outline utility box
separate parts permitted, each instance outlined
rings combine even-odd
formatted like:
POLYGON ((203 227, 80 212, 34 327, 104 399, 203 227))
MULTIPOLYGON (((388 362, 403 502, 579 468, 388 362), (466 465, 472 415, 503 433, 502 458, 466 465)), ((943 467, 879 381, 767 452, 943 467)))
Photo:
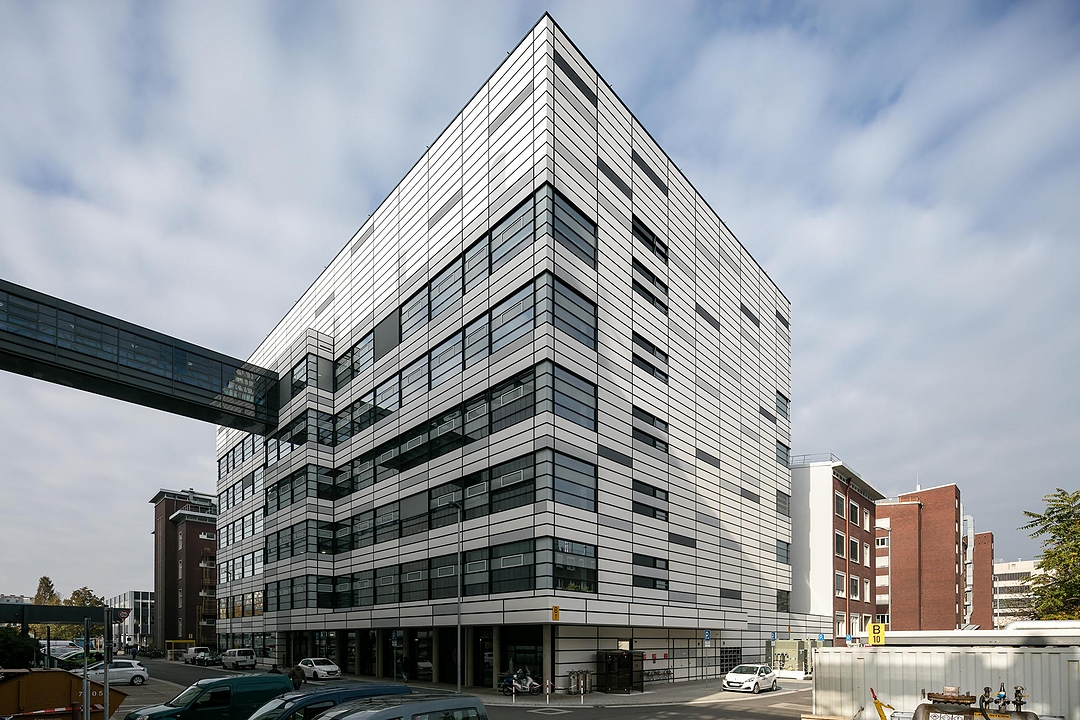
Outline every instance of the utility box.
MULTIPOLYGON (((52 669, 33 670, 3 670, 0 682, 0 716, 14 720, 82 720, 83 678, 68 671, 52 669)), ((91 720, 106 720, 104 713, 104 688, 102 684, 91 681, 91 720)), ((127 694, 110 685, 109 717, 118 710, 127 694)))

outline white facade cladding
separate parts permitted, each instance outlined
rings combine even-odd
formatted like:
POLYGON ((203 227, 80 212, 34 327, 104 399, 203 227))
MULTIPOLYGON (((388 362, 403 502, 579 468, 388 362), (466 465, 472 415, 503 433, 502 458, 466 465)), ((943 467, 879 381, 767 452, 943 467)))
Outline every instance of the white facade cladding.
POLYGON ((256 350, 250 360, 282 374, 281 425, 266 439, 222 428, 217 441, 221 503, 218 594, 221 647, 251 644, 281 663, 315 652, 335 657, 348 671, 389 676, 400 657, 411 657, 421 678, 453 682, 457 573, 462 572, 465 683, 490 684, 513 663, 563 683, 568 670, 595 667, 598 649, 643 651, 647 679, 687 679, 761 656, 772 631, 803 637, 828 631, 830 618, 786 612, 791 585, 789 444, 790 348, 788 301, 551 19, 545 15, 256 350), (463 506, 463 560, 456 561, 457 508, 463 506))

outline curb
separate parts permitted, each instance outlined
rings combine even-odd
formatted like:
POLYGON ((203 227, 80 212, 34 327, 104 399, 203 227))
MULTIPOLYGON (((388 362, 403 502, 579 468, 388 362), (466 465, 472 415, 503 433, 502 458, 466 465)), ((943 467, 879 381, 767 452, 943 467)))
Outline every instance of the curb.
POLYGON ((481 698, 486 706, 497 707, 524 707, 532 709, 548 707, 553 708, 604 708, 608 709, 626 707, 663 707, 675 705, 683 706, 714 705, 741 701, 749 697, 763 697, 774 698, 809 691, 813 688, 781 688, 774 692, 765 693, 757 696, 747 693, 730 692, 730 696, 709 700, 695 699, 673 700, 662 702, 591 702, 587 701, 583 704, 567 700, 563 700, 553 703, 538 702, 530 700, 515 703, 507 702, 500 697, 496 698, 491 701, 480 695, 476 696, 481 698))

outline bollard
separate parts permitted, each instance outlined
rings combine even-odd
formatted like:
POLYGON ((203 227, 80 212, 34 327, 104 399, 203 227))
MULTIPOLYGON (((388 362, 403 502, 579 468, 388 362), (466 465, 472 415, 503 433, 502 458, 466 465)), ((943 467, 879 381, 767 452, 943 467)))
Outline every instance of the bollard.
POLYGON ((550 700, 552 685, 552 681, 546 681, 545 686, 546 704, 550 704, 550 700))
POLYGON ((584 701, 584 690, 585 684, 583 680, 579 678, 580 698, 580 704, 583 705, 584 701))
POLYGON ((514 679, 511 686, 512 688, 512 704, 516 704, 516 679, 514 679))

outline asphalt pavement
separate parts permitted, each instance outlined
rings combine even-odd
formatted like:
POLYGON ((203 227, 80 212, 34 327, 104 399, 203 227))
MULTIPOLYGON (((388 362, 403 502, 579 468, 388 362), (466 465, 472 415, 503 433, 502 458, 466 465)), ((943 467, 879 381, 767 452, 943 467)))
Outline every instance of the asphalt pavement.
POLYGON ((151 678, 167 681, 185 688, 200 679, 211 677, 220 677, 239 673, 224 670, 220 667, 204 667, 185 664, 179 661, 171 661, 160 659, 140 657, 136 659, 145 666, 151 678))

